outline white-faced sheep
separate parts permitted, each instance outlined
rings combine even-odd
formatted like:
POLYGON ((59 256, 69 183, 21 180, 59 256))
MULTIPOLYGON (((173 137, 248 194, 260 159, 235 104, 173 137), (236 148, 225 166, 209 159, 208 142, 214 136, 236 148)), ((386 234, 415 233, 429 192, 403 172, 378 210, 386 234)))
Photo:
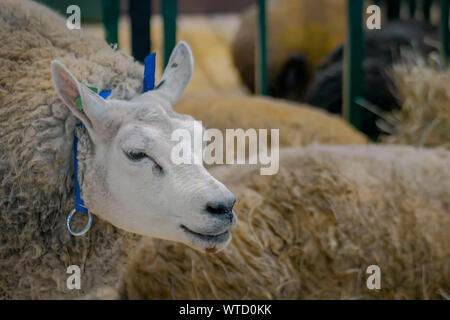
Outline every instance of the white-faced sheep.
POLYGON ((220 253, 206 256, 188 248, 174 243, 153 240, 145 245, 124 277, 125 283, 121 293, 123 297, 155 299, 406 299, 433 299, 449 297, 450 287, 450 153, 444 150, 420 149, 404 146, 370 146, 313 146, 280 150, 280 172, 272 176, 261 176, 257 168, 233 166, 215 168, 212 173, 227 184, 237 197, 236 212, 239 218, 231 244, 220 253), (370 275, 366 271, 371 264, 379 266, 381 274, 381 289, 370 290, 366 284, 370 275))
POLYGON ((183 128, 191 132, 195 126, 192 117, 175 113, 172 107, 181 95, 192 74, 193 64, 191 52, 186 43, 177 44, 157 90, 141 94, 143 68, 130 57, 113 50, 104 42, 76 30, 68 30, 62 17, 42 6, 28 1, 4 0, 0 2, 0 280, 0 298, 71 298, 86 294, 99 285, 115 285, 119 278, 119 270, 136 242, 132 233, 180 241, 201 250, 214 251, 223 248, 231 238, 229 230, 236 221, 231 209, 235 197, 225 186, 211 176, 202 165, 174 165, 169 153, 175 142, 170 140, 172 129, 183 128), (78 136, 78 176, 85 204, 96 216, 89 232, 80 238, 71 236, 66 227, 66 215, 75 206, 73 134, 78 136), (81 269, 81 290, 69 290, 66 286, 68 265, 78 265, 81 269), (104 100, 85 85, 112 91, 110 98, 104 100), (79 110, 76 102, 80 96, 84 112, 79 110), (85 127, 74 128, 79 120, 85 127))

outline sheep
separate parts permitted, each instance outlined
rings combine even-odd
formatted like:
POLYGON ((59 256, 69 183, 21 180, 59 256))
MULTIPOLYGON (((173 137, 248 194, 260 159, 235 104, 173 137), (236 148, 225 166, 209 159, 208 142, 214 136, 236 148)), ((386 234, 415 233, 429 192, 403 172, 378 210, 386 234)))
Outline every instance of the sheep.
MULTIPOLYGON (((272 144, 276 144, 274 148, 292 146, 303 146, 313 143, 340 144, 365 144, 368 140, 365 136, 354 129, 343 120, 338 117, 305 105, 301 105, 278 99, 223 93, 186 94, 174 107, 177 112, 190 115, 201 122, 207 129, 220 130, 223 136, 222 159, 234 159, 237 154, 237 149, 234 143, 228 144, 231 139, 226 137, 229 130, 243 130, 247 133, 253 130, 267 130, 268 134, 266 147, 267 151, 272 149, 272 144), (273 132, 277 136, 272 136, 273 132)), ((250 148, 251 138, 250 132, 245 147, 245 154, 242 159, 247 163, 252 159, 258 158, 262 148, 254 149, 250 148)), ((223 164, 223 161, 212 163, 205 161, 206 168, 223 164)), ((276 158, 276 154, 270 155, 276 158)), ((269 162, 275 165, 274 161, 269 162)))
POLYGON ((252 128, 280 129, 280 147, 297 146, 304 146, 315 142, 326 144, 363 144, 367 142, 367 138, 338 117, 310 107, 279 99, 224 93, 199 93, 184 95, 174 107, 177 112, 184 114, 188 114, 201 121, 206 128, 216 128, 224 132, 228 128, 242 128, 246 130, 252 128))
MULTIPOLYGON (((159 84, 155 90, 141 94, 143 67, 132 59, 109 47, 106 43, 77 30, 67 29, 63 18, 41 5, 28 1, 5 0, 0 3, 0 125, 0 299, 23 298, 76 298, 93 292, 104 285, 115 286, 119 281, 121 270, 142 235, 182 242, 199 250, 214 252, 225 247, 231 239, 230 229, 237 223, 232 209, 235 199, 233 194, 201 165, 175 165, 171 159, 171 150, 176 143, 170 139, 172 131, 181 128, 191 133, 197 124, 190 116, 177 114, 172 108, 189 82, 193 69, 193 58, 189 46, 181 41, 173 51, 159 84), (80 180, 81 194, 89 211, 96 215, 88 233, 80 237, 71 236, 66 225, 66 215, 75 206, 74 180, 80 180), (71 291, 67 285, 69 265, 77 265, 81 271, 81 289, 71 291), (78 175, 74 178, 74 134, 78 137, 77 151, 78 175), (107 101, 85 85, 94 86, 101 91, 113 90, 107 101), (75 127, 80 120, 83 126, 75 127), (77 104, 79 98, 82 108, 77 104)), ((74 217, 74 228, 85 223, 74 217)))
MULTIPOLYGON (((309 104, 326 110, 333 113, 342 114, 342 107, 343 41, 346 27, 345 12, 346 1, 326 0, 315 1, 301 0, 272 0, 268 7, 268 93, 272 96, 309 104)), ((439 39, 437 27, 425 21, 409 20, 400 20, 382 24, 381 30, 368 30, 365 35, 365 58, 364 62, 365 88, 364 98, 370 102, 369 108, 375 105, 383 111, 388 111, 398 108, 400 103, 389 75, 392 65, 400 60, 401 56, 400 52, 412 48, 416 54, 426 56, 432 52, 436 52, 439 39)), ((255 38, 257 34, 257 8, 254 6, 242 16, 241 25, 232 44, 234 62, 244 83, 250 90, 254 90, 254 66, 255 38)), ((362 131, 375 141, 382 131, 376 126, 377 115, 371 111, 364 109, 364 115, 362 131)))
POLYGON ((440 299, 450 296, 450 233, 450 152, 444 150, 415 148, 408 146, 373 145, 339 146, 311 145, 303 148, 288 148, 280 150, 280 169, 277 175, 262 177, 256 167, 244 166, 217 167, 211 171, 219 179, 227 184, 237 197, 236 210, 240 222, 233 232, 233 242, 219 254, 206 256, 176 243, 153 240, 141 245, 139 253, 125 272, 120 297, 132 299, 440 299), (366 271, 372 264, 380 267, 381 289, 370 290, 366 283, 371 274, 366 271))
MULTIPOLYGON (((268 90, 270 95, 295 100, 302 96, 316 68, 327 54, 341 43, 346 34, 346 0, 270 0, 267 5, 267 38, 268 90)), ((245 85, 252 91, 256 88, 254 79, 255 71, 255 46, 258 29, 256 4, 242 14, 241 23, 232 44, 233 60, 245 85)))
MULTIPOLYGON (((380 111, 389 111, 398 108, 401 102, 390 77, 391 69, 395 63, 402 61, 402 52, 413 51, 416 56, 425 57, 438 50, 434 44, 438 43, 438 28, 426 21, 410 20, 398 20, 383 25, 381 29, 368 31, 365 35, 365 53, 363 65, 364 79, 364 90, 363 97, 372 105, 376 106, 378 110, 363 109, 363 118, 362 131, 374 140, 378 138, 381 131, 376 124, 380 111)), ((304 98, 306 103, 322 108, 330 112, 338 114, 342 114, 342 106, 343 46, 340 46, 327 57, 317 71, 314 79, 307 90, 304 98)))
POLYGON ((413 63, 395 65, 393 71, 393 81, 397 91, 403 102, 400 110, 396 110, 384 115, 384 126, 388 128, 389 135, 382 136, 381 141, 386 143, 407 144, 423 147, 442 147, 450 149, 450 101, 448 98, 448 92, 450 92, 450 73, 448 69, 441 69, 435 68, 432 64, 425 66, 421 65, 420 60, 413 63))

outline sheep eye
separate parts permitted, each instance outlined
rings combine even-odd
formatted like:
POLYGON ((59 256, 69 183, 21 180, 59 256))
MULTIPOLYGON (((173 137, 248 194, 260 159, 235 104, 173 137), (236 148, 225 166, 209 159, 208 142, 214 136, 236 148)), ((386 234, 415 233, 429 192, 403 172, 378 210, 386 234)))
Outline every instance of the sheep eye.
POLYGON ((141 161, 146 158, 146 159, 150 160, 153 164, 152 170, 154 174, 162 174, 163 172, 163 168, 150 156, 143 152, 139 151, 130 151, 126 152, 123 152, 126 154, 127 158, 131 160, 132 161, 137 162, 141 161))
POLYGON ((130 160, 135 161, 139 161, 143 159, 148 157, 144 152, 134 151, 130 151, 125 153, 130 160))

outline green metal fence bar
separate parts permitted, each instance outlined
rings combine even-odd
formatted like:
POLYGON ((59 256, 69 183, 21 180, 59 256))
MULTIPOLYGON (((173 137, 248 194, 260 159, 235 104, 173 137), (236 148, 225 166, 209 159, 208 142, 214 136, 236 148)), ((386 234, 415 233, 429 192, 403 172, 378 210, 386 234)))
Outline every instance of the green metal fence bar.
POLYGON ((176 42, 176 25, 178 5, 178 0, 161 0, 161 8, 163 20, 164 28, 164 66, 166 66, 169 60, 171 52, 175 46, 176 42))
POLYGON ((442 45, 442 54, 446 63, 447 63, 450 55, 449 32, 449 0, 440 0, 441 10, 441 14, 440 29, 442 45))
POLYGON ((427 21, 429 21, 430 20, 431 8, 433 0, 423 0, 422 8, 423 12, 424 19, 427 21))
POLYGON ((265 0, 258 0, 258 25, 259 29, 258 36, 258 46, 255 46, 256 54, 256 60, 257 64, 255 67, 255 80, 256 85, 255 92, 256 92, 262 95, 267 95, 267 85, 268 81, 267 76, 267 14, 266 9, 267 9, 265 0))
POLYGON ((362 107, 356 103, 356 99, 362 95, 364 88, 363 83, 364 79, 363 70, 364 42, 363 19, 363 10, 364 0, 347 0, 348 12, 348 37, 344 54, 344 64, 343 109, 344 115, 352 125, 358 129, 362 129, 362 107))
POLYGON ((399 19, 400 15, 401 0, 386 0, 387 5, 388 19, 389 20, 399 19))
POLYGON ((143 63, 145 58, 150 52, 151 49, 150 34, 151 3, 153 2, 150 0, 129 0, 129 11, 131 23, 131 40, 132 54, 135 59, 143 63))
POLYGON ((409 13, 409 17, 411 18, 414 18, 416 13, 417 5, 417 4, 416 0, 408 0, 409 8, 408 7, 409 11, 408 9, 409 13))
POLYGON ((120 10, 120 0, 102 0, 102 17, 105 30, 105 37, 106 41, 110 44, 118 44, 118 25, 120 10))

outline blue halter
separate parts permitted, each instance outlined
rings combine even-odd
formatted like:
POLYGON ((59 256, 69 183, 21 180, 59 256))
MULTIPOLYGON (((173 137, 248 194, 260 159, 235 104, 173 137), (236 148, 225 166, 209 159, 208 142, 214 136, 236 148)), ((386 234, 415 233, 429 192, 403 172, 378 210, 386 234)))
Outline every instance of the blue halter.
MULTIPOLYGON (((80 236, 86 233, 90 229, 92 222, 92 216, 84 202, 81 195, 81 190, 78 178, 78 138, 75 134, 74 139, 74 160, 75 182, 75 205, 68 215, 66 223, 70 233, 75 236, 80 236), (73 216, 76 212, 85 213, 88 217, 88 222, 82 230, 77 232, 71 228, 70 222, 73 216)), ((156 53, 151 53, 145 58, 144 63, 145 65, 143 83, 143 93, 154 89, 156 58, 156 53)), ((103 98, 106 99, 111 95, 111 91, 103 91, 98 94, 103 98)), ((77 105, 82 112, 83 110, 80 97, 76 101, 77 105)), ((92 91, 97 92, 98 88, 89 87, 92 91)), ((83 123, 79 122, 77 126, 84 127, 83 123)))

